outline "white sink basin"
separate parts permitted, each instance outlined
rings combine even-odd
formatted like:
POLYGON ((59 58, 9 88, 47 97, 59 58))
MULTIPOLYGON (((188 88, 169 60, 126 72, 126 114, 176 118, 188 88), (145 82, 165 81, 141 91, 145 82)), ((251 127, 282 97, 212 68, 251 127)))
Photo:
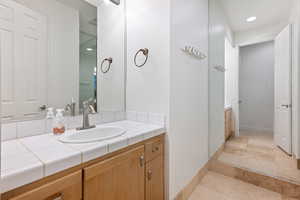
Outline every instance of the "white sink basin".
POLYGON ((75 131, 72 133, 64 135, 59 138, 60 141, 66 143, 88 143, 92 142, 101 141, 114 138, 122 135, 125 134, 126 130, 122 128, 116 127, 100 126, 92 129, 77 131, 75 131))

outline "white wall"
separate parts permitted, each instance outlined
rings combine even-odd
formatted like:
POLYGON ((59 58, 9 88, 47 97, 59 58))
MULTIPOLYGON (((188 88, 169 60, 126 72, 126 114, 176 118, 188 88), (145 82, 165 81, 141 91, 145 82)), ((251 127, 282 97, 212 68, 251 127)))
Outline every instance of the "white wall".
POLYGON ((240 87, 239 91, 240 95, 240 99, 242 102, 240 105, 240 129, 264 131, 273 132, 274 108, 274 42, 266 42, 248 46, 240 48, 240 75, 239 79, 240 87))
MULTIPOLYGON (((125 32, 125 5, 124 1, 121 1, 121 5, 117 6, 111 3, 102 3, 98 8, 98 77, 97 87, 98 101, 98 111, 124 111, 125 107, 125 84, 124 80, 125 76, 125 32), (114 60, 112 64, 109 72, 104 74, 100 71, 101 63, 104 59, 110 57, 114 60)), ((105 70, 107 67, 108 63, 107 62, 103 64, 105 70)))
POLYGON ((169 50, 170 36, 170 7, 169 0, 126 0, 127 14, 127 92, 127 110, 162 113, 167 114, 169 109, 169 80, 170 54, 169 50), (149 48, 149 58, 147 64, 141 68, 137 68, 134 64, 133 60, 136 53, 141 48, 149 48))
POLYGON ((229 40, 226 37, 225 42, 225 70, 226 68, 225 75, 225 107, 231 107, 233 111, 233 117, 235 129, 235 134, 239 136, 239 47, 233 47, 229 40))
POLYGON ((29 8, 38 12, 47 17, 48 39, 48 69, 47 73, 48 77, 47 85, 48 93, 47 97, 49 106, 57 108, 63 108, 70 102, 72 97, 73 97, 77 103, 79 99, 79 83, 78 79, 79 75, 79 15, 78 11, 54 0, 15 0, 15 1, 24 5, 29 8))
POLYGON ((219 71, 215 69, 215 66, 220 66, 225 67, 225 51, 224 40, 226 36, 232 43, 234 40, 233 35, 231 31, 225 14, 219 0, 210 0, 209 3, 209 62, 209 153, 211 157, 220 147, 225 141, 224 130, 224 77, 225 79, 224 73, 219 71))
POLYGON ((208 160, 208 59, 200 60, 194 58, 187 55, 180 50, 186 45, 191 44, 197 47, 206 54, 208 54, 208 0, 192 0, 188 1, 182 0, 173 0, 171 4, 171 40, 170 91, 170 127, 169 131, 170 153, 170 199, 174 199, 175 195, 187 185, 208 160))
POLYGON ((244 46, 252 44, 260 43, 274 40, 275 38, 287 24, 289 22, 282 22, 272 25, 261 27, 257 29, 251 29, 246 31, 236 32, 234 34, 235 40, 235 44, 239 46, 244 46))

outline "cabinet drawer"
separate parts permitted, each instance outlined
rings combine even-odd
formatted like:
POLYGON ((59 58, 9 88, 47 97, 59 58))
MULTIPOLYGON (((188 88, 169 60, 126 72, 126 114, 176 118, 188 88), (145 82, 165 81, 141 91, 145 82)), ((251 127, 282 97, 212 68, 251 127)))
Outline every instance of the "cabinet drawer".
POLYGON ((158 156, 162 155, 163 154, 163 150, 164 146, 163 143, 163 139, 159 138, 159 139, 152 141, 148 143, 147 142, 145 147, 146 153, 146 162, 150 161, 157 157, 158 156))
POLYGON ((11 200, 54 200, 58 199, 69 200, 81 200, 82 198, 82 174, 81 170, 76 172, 68 175, 54 181, 45 184, 39 187, 34 189, 15 197, 10 199, 11 200))

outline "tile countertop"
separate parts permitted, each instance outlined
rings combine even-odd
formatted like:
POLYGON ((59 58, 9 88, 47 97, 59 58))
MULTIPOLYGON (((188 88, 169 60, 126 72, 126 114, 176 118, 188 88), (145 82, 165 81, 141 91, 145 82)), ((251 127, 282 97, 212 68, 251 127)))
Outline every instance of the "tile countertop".
POLYGON ((3 193, 56 173, 80 164, 94 159, 123 148, 161 134, 165 132, 165 128, 158 125, 129 121, 120 121, 104 124, 102 126, 116 126, 126 129, 126 133, 119 137, 112 139, 99 142, 79 144, 68 144, 60 142, 53 134, 48 134, 23 138, 2 142, 1 161, 1 192, 3 193))

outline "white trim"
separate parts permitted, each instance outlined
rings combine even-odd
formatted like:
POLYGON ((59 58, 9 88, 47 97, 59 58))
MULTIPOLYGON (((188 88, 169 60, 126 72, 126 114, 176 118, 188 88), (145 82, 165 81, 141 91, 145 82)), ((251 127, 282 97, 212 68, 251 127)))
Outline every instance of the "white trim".
POLYGON ((296 59, 297 55, 295 55, 297 52, 298 46, 297 48, 297 43, 293 43, 297 41, 296 35, 297 36, 296 30, 294 24, 291 25, 292 31, 291 30, 292 38, 292 58, 292 154, 294 154, 298 159, 300 154, 300 152, 297 152, 298 146, 299 146, 298 139, 299 125, 298 121, 299 121, 299 83, 299 75, 298 63, 297 65, 298 60, 296 59))

